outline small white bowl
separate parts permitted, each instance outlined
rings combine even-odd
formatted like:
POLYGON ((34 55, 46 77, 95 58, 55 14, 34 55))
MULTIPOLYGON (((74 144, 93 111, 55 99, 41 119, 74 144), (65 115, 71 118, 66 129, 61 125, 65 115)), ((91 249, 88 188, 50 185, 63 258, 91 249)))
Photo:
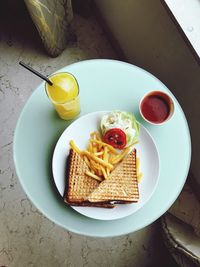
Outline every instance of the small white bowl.
MULTIPOLYGON (((171 118, 174 113, 174 103, 172 99, 169 95, 162 91, 152 91, 144 95, 140 101, 139 106, 139 110, 141 115, 144 120, 153 125, 161 125, 165 123, 171 118), (159 99, 163 101, 168 108, 168 113, 165 118, 164 117, 162 121, 156 121, 152 119, 152 121, 149 116, 145 116, 144 112, 142 109, 142 107, 147 99, 154 98, 152 97, 159 99)), ((153 104, 152 104, 150 109, 152 110, 153 108, 153 104)), ((158 105, 156 108, 156 105, 154 111, 157 109, 158 111, 158 105)), ((150 110, 149 112, 151 112, 150 110)))

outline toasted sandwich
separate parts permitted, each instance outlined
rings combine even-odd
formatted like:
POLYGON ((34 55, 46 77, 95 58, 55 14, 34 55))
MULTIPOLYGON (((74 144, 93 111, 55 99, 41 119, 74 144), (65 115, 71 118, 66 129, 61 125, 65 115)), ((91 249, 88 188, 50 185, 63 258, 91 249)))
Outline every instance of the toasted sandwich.
POLYGON ((86 163, 78 153, 72 149, 70 149, 70 152, 68 157, 67 168, 67 180, 65 192, 64 197, 64 201, 68 204, 74 206, 91 206, 107 208, 113 208, 114 206, 113 204, 107 203, 101 203, 101 200, 97 203, 92 203, 88 201, 88 196, 99 186, 100 182, 90 177, 85 174, 89 169, 86 163))
POLYGON ((129 203, 138 202, 139 198, 139 194, 137 177, 136 168, 136 150, 134 149, 112 172, 108 179, 103 181, 87 196, 88 200, 92 203, 104 202, 105 203, 118 203, 122 204, 129 203))

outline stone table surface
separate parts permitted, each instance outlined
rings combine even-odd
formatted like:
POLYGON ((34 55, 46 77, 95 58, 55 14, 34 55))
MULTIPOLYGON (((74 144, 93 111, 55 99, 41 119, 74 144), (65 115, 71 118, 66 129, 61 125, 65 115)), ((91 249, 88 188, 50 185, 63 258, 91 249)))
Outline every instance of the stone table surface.
POLYGON ((19 116, 25 103, 35 88, 40 84, 41 80, 19 66, 18 62, 22 60, 46 75, 51 73, 71 63, 86 59, 97 58, 117 58, 104 33, 93 16, 86 19, 76 15, 74 21, 74 28, 77 35, 77 42, 68 45, 65 51, 57 58, 49 58, 44 50, 34 27, 28 17, 16 20, 12 19, 12 26, 5 17, 0 29, 0 266, 13 267, 18 266, 22 267, 81 266, 141 266, 159 266, 162 261, 162 266, 170 266, 174 264, 164 247, 159 228, 159 223, 157 222, 135 233, 120 237, 101 239, 76 235, 61 228, 46 218, 28 199, 19 182, 14 167, 12 151, 14 130, 19 116))

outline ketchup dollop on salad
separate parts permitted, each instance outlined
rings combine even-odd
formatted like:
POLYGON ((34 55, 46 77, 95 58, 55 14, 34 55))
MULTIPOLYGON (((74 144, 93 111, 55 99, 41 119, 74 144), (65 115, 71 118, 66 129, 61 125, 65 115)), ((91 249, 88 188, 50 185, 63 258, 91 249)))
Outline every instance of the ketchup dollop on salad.
POLYGON ((133 114, 127 112, 121 111, 113 111, 106 114, 102 117, 101 124, 101 129, 104 141, 109 144, 118 149, 122 149, 131 145, 138 141, 139 133, 139 124, 136 120, 133 114))

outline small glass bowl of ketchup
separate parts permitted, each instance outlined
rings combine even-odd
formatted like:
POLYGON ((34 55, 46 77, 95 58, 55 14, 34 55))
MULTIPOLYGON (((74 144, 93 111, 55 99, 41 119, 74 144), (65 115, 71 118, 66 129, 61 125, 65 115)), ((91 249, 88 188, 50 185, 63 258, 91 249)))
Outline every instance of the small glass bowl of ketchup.
POLYGON ((143 97, 140 102, 139 108, 141 116, 142 116, 144 120, 152 124, 156 125, 160 125, 164 123, 169 120, 172 116, 174 112, 174 105, 173 101, 169 95, 161 91, 152 91, 143 96, 143 97))

